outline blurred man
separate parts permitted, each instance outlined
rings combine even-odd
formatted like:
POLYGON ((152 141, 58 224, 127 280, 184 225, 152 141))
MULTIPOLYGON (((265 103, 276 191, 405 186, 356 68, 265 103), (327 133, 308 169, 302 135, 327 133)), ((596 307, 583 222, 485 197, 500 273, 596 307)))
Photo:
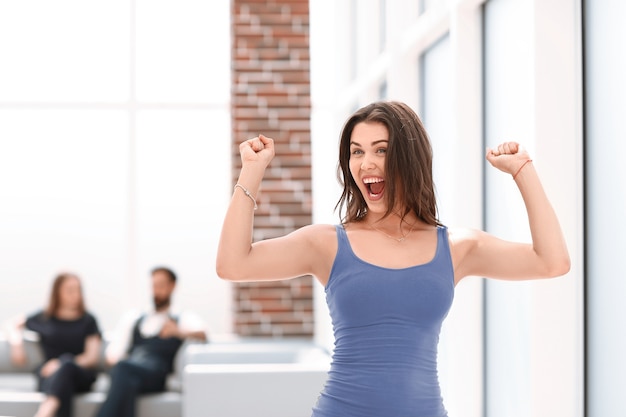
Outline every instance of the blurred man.
POLYGON ((157 267, 152 270, 152 285, 154 308, 151 312, 123 320, 106 351, 107 364, 112 365, 110 390, 105 401, 98 412, 97 417, 134 417, 137 397, 141 394, 164 391, 167 377, 173 370, 175 357, 184 340, 191 339, 206 341, 207 337, 204 325, 198 317, 189 313, 174 316, 170 311, 171 299, 178 278, 172 270, 164 267, 157 267))

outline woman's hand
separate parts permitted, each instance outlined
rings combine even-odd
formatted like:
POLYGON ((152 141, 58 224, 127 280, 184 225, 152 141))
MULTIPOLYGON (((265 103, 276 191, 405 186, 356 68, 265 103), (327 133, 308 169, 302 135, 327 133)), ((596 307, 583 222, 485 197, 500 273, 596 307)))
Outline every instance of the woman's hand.
POLYGON ((21 315, 20 316, 14 317, 8 320, 4 325, 10 346, 10 355, 12 363, 17 366, 22 366, 26 365, 27 361, 26 351, 25 350, 23 340, 23 330, 25 327, 26 318, 21 315))
POLYGON ((11 362, 15 365, 20 367, 26 365, 27 361, 27 356, 23 344, 17 345, 11 345, 11 362))
POLYGON ((259 136, 242 142, 239 147, 242 163, 244 166, 248 163, 258 163, 262 164, 263 168, 267 167, 274 156, 275 152, 273 139, 260 135, 259 136))
POLYGON ((487 149, 486 159, 496 168, 508 174, 515 175, 518 171, 530 158, 528 152, 516 142, 504 142, 496 147, 495 149, 487 149))
POLYGON ((47 361, 42 367, 40 371, 40 375, 45 378, 49 377, 53 374, 60 368, 61 364, 60 360, 55 358, 47 361))

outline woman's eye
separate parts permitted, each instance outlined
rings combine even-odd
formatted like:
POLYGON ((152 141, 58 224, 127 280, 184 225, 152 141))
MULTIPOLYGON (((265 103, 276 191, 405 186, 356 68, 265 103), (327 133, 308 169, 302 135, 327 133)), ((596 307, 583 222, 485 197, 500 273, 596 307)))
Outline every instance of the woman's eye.
POLYGON ((362 150, 358 149, 353 149, 351 152, 352 155, 358 155, 363 153, 362 150))
POLYGON ((379 153, 386 153, 387 149, 385 148, 380 148, 376 151, 379 153))

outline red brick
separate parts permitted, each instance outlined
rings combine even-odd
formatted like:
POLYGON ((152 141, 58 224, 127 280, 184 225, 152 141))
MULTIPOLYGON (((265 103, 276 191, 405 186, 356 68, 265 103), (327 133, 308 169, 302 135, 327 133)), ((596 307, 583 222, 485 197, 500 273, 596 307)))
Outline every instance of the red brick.
MULTIPOLYGON (((275 139, 276 155, 267 171, 258 196, 259 209, 255 214, 254 241, 280 236, 311 223, 311 212, 310 73, 308 0, 233 0, 232 85, 232 155, 233 161, 232 180, 236 180, 240 167, 238 145, 242 141, 262 133, 275 139)), ((311 336, 313 331, 313 277, 303 277, 286 281, 237 284, 235 288, 235 330, 245 336, 311 336)))

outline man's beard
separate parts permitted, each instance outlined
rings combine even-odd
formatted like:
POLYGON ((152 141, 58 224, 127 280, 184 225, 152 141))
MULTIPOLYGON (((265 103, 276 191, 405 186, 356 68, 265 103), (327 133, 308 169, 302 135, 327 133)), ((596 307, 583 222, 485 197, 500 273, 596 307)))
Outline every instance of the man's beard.
POLYGON ((162 310, 170 306, 170 297, 163 298, 159 298, 155 297, 153 299, 155 308, 158 312, 158 310, 162 310))

